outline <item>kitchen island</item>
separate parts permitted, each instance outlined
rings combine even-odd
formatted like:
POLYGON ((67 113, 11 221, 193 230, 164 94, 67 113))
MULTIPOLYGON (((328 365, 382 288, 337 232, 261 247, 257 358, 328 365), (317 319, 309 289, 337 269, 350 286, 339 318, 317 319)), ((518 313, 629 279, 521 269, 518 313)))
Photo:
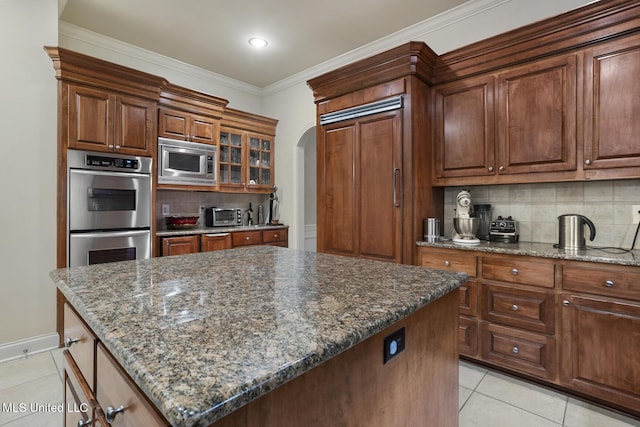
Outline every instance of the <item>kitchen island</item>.
MULTIPOLYGON (((234 425, 245 426, 324 425, 422 425, 457 426, 457 318, 458 288, 466 279, 466 274, 273 247, 263 246, 56 270, 50 275, 68 301, 70 312, 76 313, 127 376, 158 411, 166 425, 181 426, 234 425), (383 364, 384 347, 397 355, 383 364), (404 339, 394 334, 404 328, 404 339)), ((85 374, 96 379, 97 403, 102 405, 100 393, 100 360, 93 373, 85 374)), ((123 413, 115 417, 128 417, 126 404, 123 413)))

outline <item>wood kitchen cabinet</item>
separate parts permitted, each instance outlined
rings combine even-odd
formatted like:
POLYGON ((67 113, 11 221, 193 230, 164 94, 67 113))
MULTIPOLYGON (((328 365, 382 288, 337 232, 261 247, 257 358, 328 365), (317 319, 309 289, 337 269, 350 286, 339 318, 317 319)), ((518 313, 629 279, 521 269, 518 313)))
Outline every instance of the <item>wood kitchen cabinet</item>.
POLYGON ((562 314, 563 335, 561 380, 563 384, 579 392, 583 392, 640 413, 640 315, 640 289, 636 286, 640 281, 640 273, 637 268, 602 264, 569 262, 564 265, 563 275, 562 314))
POLYGON ((202 234, 200 237, 200 246, 201 252, 215 251, 220 250, 230 249, 232 245, 231 233, 214 233, 212 234, 202 234))
POLYGON ((272 193, 275 181, 274 173, 275 169, 275 132, 277 120, 232 109, 225 109, 220 130, 219 157, 219 171, 218 178, 220 191, 267 193, 272 193))
POLYGON ((431 70, 437 56, 424 43, 411 42, 388 51, 362 60, 309 80, 308 84, 313 90, 317 114, 317 208, 318 226, 317 251, 322 252, 410 264, 414 263, 416 241, 423 237, 423 218, 443 216, 443 189, 432 187, 432 154, 430 109, 431 97, 430 84, 431 70))
POLYGON ((112 92, 107 90, 72 84, 67 84, 66 89, 68 93, 68 117, 67 144, 68 148, 80 149, 92 151, 109 151, 125 154, 151 156, 156 134, 155 120, 156 102, 112 92))
POLYGON ((194 114, 182 111, 162 108, 158 110, 159 136, 174 139, 216 145, 219 126, 219 121, 209 117, 194 114))
POLYGON ((640 35, 635 35, 586 49, 584 57, 584 80, 585 84, 584 113, 584 167, 587 172, 587 177, 599 177, 606 173, 619 175, 633 173, 629 168, 640 166, 640 122, 638 118, 640 114, 640 81, 637 77, 640 73, 640 35))
POLYGON ((182 255, 187 254, 196 253, 200 251, 200 240, 198 235, 190 235, 186 236, 179 236, 162 238, 162 256, 182 255))

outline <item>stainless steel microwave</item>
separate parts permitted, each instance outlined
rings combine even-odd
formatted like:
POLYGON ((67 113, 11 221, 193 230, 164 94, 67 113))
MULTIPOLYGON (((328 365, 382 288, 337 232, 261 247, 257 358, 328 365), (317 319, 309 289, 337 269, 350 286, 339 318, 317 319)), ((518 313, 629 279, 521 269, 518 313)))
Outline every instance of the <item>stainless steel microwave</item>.
POLYGON ((192 185, 205 186, 216 186, 216 146, 211 145, 158 137, 158 184, 165 184, 192 185))

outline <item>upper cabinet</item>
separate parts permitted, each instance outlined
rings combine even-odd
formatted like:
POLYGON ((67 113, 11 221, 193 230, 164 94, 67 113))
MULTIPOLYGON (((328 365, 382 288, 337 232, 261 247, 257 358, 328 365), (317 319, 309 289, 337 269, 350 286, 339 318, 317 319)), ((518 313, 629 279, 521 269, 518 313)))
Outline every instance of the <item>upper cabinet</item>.
POLYGON ((45 48, 53 61, 59 83, 59 140, 68 148, 96 151, 105 151, 136 155, 152 156, 156 137, 156 114, 159 88, 164 79, 59 48, 45 48))
POLYGON ((216 145, 218 141, 219 128, 223 110, 229 101, 220 98, 187 89, 170 83, 163 86, 160 101, 160 107, 158 111, 158 135, 167 138, 202 143, 216 145))
MULTIPOLYGON (((585 125, 584 144, 584 167, 588 177, 602 175, 602 169, 610 169, 613 174, 620 168, 640 167, 640 78, 640 35, 636 35, 604 44, 586 50, 584 57, 584 78, 585 82, 584 121, 585 125)), ((626 173, 623 169, 618 173, 626 173)))
POLYGON ((274 182, 274 164, 275 132, 277 120, 228 108, 224 112, 221 122, 219 142, 219 171, 218 178, 220 191, 238 192, 273 193, 274 182))
POLYGON ((640 174, 640 103, 640 81, 636 78, 640 73, 640 3, 611 0, 593 4, 562 15, 508 32, 440 56, 431 79, 434 83, 432 108, 434 149, 434 184, 445 186, 625 178, 637 178, 640 174))

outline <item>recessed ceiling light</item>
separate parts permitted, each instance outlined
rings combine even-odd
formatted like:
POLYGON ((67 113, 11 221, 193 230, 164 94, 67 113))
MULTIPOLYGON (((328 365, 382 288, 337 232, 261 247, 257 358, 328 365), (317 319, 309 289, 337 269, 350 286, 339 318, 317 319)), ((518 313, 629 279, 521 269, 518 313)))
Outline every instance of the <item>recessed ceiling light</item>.
POLYGON ((264 39, 256 37, 252 37, 254 38, 250 38, 249 41, 248 41, 251 46, 257 48, 262 48, 267 46, 268 42, 264 39))

